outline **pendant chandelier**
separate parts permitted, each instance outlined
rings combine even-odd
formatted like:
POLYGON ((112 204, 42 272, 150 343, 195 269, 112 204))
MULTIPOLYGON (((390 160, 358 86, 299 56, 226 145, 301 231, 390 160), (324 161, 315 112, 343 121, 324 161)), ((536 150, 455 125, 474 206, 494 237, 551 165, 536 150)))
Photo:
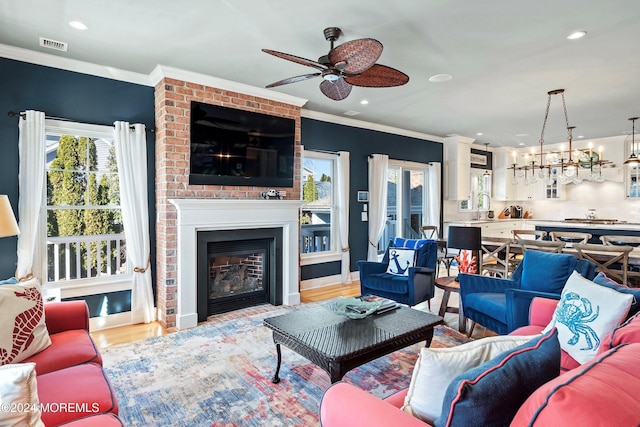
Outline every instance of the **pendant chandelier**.
POLYGON ((548 91, 548 96, 543 124, 539 142, 540 148, 538 153, 532 148, 530 153, 524 154, 524 160, 522 164, 518 162, 517 153, 513 151, 513 163, 509 169, 513 171, 512 184, 516 185, 520 180, 525 185, 537 183, 539 178, 544 179, 548 185, 552 185, 556 180, 563 184, 571 183, 579 184, 586 180, 599 183, 606 181, 602 176, 602 166, 611 162, 603 159, 602 147, 596 152, 591 145, 585 149, 574 149, 572 132, 575 127, 569 124, 564 93, 564 89, 548 91), (544 135, 547 123, 552 96, 561 95, 568 140, 568 152, 564 148, 563 143, 558 150, 544 150, 544 135))
POLYGON ((640 163, 640 159, 638 157, 636 153, 635 140, 635 122, 638 118, 639 117, 635 117, 627 119, 631 121, 632 121, 631 145, 631 150, 632 152, 630 156, 624 163, 624 164, 629 165, 637 165, 640 163))

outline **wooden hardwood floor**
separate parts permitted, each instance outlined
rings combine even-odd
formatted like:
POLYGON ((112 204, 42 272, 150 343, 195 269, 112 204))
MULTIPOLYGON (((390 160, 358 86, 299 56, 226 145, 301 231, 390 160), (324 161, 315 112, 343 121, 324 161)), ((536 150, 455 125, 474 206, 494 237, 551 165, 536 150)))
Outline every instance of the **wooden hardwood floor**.
MULTIPOLYGON (((174 332, 173 330, 168 330, 164 328, 157 322, 153 322, 149 324, 138 324, 92 332, 91 334, 97 345, 101 349, 117 344, 125 343, 174 332)), ((350 297, 360 295, 360 283, 356 281, 346 285, 340 284, 320 288, 301 291, 301 303, 315 302, 329 299, 337 296, 350 297)), ((431 301, 431 313, 437 313, 439 308, 442 297, 442 291, 437 288, 435 296, 431 301)), ((453 328, 457 328, 458 319, 456 314, 450 313, 446 313, 444 318, 447 325, 453 328)), ((493 333, 478 325, 474 330, 473 337, 478 338, 487 335, 493 335, 493 333)), ((414 308, 429 310, 427 303, 422 303, 414 308)), ((457 305, 457 295, 452 295, 450 304, 457 305)))

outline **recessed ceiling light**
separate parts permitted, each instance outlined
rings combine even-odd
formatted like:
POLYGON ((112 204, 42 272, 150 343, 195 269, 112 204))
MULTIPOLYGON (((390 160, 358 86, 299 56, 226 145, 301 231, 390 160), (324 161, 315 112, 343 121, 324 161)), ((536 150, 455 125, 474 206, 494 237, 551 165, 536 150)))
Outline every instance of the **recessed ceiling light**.
POLYGON ((342 114, 349 116, 354 116, 359 114, 361 113, 353 110, 350 110, 345 112, 342 114))
POLYGON ((360 101, 360 104, 365 105, 366 105, 370 102, 368 100, 364 99, 360 101))
POLYGON ((521 142, 517 145, 522 146, 526 145, 522 142, 521 142))
POLYGON ((576 31, 567 36, 567 39, 572 40, 580 39, 586 35, 586 31, 580 30, 581 31, 576 31))
POLYGON ((429 79, 430 82, 438 83, 440 82, 444 82, 448 81, 452 79, 452 76, 449 74, 438 74, 431 76, 429 79))
POLYGON ((581 139, 585 137, 582 135, 580 135, 576 138, 581 139))
POLYGON ((88 26, 83 23, 79 21, 70 21, 69 24, 72 28, 80 30, 87 30, 88 28, 88 26))

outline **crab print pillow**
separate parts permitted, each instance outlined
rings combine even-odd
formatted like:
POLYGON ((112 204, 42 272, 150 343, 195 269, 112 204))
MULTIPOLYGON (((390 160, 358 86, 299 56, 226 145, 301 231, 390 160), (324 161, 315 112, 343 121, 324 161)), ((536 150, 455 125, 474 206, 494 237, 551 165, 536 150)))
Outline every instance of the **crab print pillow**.
POLYGON ((558 335, 561 348, 582 365, 596 356, 601 340, 625 319, 632 303, 633 295, 618 292, 612 289, 597 284, 584 278, 578 273, 574 271, 566 283, 562 292, 561 297, 550 323, 543 332, 547 332, 555 326, 558 330, 558 335))
POLYGON ((45 323, 43 304, 39 283, 36 278, 23 283, 0 285, 0 365, 19 362, 47 348, 51 343, 45 323))

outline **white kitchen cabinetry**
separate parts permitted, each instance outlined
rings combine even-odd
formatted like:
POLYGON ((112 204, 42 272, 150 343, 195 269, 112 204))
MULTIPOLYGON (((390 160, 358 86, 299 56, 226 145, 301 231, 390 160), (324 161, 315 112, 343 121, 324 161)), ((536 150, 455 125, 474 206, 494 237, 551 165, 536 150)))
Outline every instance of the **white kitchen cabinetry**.
POLYGON ((515 229, 535 229, 535 225, 529 221, 521 219, 513 219, 515 220, 507 219, 509 220, 477 221, 465 221, 445 223, 445 227, 444 236, 446 237, 448 233, 448 228, 450 225, 459 226, 466 226, 481 227, 481 234, 483 238, 492 237, 509 238, 513 237, 511 231, 515 229))
POLYGON ((459 136, 445 137, 445 181, 446 187, 445 196, 447 200, 468 200, 471 190, 470 168, 471 164, 470 155, 470 148, 474 139, 459 136))

